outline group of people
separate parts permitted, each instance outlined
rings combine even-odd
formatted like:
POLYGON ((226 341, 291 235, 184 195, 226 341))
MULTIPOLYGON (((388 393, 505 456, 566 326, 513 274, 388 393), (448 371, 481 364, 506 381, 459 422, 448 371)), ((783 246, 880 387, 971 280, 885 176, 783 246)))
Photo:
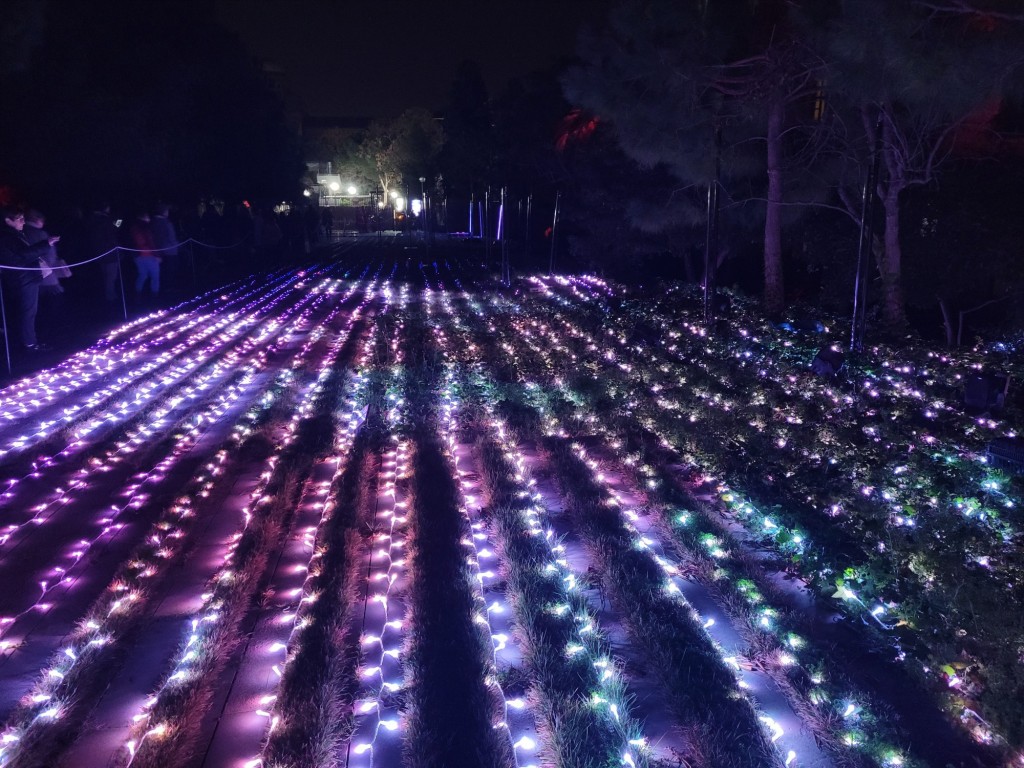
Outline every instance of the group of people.
POLYGON ((158 296, 161 288, 161 264, 166 260, 175 268, 180 246, 175 228, 169 217, 169 205, 157 205, 152 215, 146 210, 140 210, 122 233, 123 220, 114 218, 109 204, 104 202, 97 206, 85 221, 85 237, 88 253, 98 258, 101 266, 104 297, 107 303, 114 303, 118 300, 117 287, 122 268, 121 251, 131 254, 135 267, 134 295, 141 299, 145 290, 152 296, 158 296))
MULTIPOLYGON (((145 304, 145 296, 156 297, 161 291, 161 264, 166 260, 176 266, 179 250, 178 236, 167 205, 157 205, 152 212, 141 209, 127 225, 120 219, 115 219, 108 203, 97 204, 90 215, 78 221, 67 248, 74 266, 97 263, 105 301, 111 308, 120 307, 119 280, 127 282, 126 263, 129 259, 134 263, 134 284, 136 304, 145 304)), ((13 341, 28 353, 46 350, 37 335, 36 320, 41 303, 49 304, 45 312, 55 318, 62 314, 64 291, 61 281, 72 276, 72 269, 58 252, 57 245, 61 238, 47 233, 45 217, 38 211, 7 207, 0 210, 0 285, 8 302, 4 314, 9 343, 13 341)))
POLYGON ((159 204, 149 209, 137 208, 133 217, 123 220, 101 199, 86 215, 81 208, 73 209, 60 228, 63 239, 47 233, 45 217, 38 211, 10 207, 0 209, 0 278, 8 343, 29 353, 47 348, 37 336, 36 321, 38 313, 43 339, 71 331, 69 318, 86 312, 108 321, 124 312, 123 295, 129 307, 151 307, 162 290, 194 290, 196 282, 215 282, 252 270, 276 268, 305 257, 321 243, 330 243, 334 222, 330 210, 301 201, 282 210, 271 205, 251 205, 248 201, 226 206, 222 201, 206 200, 180 211, 179 228, 172 222, 169 205, 159 204), (62 282, 74 274, 67 291, 67 307, 62 282), (106 307, 97 300, 101 293, 106 307))

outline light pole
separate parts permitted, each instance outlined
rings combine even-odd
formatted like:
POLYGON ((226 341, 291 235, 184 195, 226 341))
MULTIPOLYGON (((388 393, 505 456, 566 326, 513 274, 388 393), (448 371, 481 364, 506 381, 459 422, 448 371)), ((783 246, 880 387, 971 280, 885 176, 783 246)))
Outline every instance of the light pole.
POLYGON ((421 187, 421 217, 422 215, 421 227, 425 241, 427 238, 427 225, 428 221, 427 214, 427 203, 425 193, 425 186, 426 176, 420 176, 418 180, 419 180, 421 187))

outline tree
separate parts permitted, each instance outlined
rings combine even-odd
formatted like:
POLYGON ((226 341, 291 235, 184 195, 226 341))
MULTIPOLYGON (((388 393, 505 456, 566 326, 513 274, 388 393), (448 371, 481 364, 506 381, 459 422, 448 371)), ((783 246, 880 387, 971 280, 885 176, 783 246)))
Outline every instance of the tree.
POLYGON ((442 146, 442 134, 440 126, 431 113, 424 109, 409 109, 396 119, 377 121, 371 124, 355 152, 356 159, 372 170, 386 198, 393 188, 400 186, 405 178, 433 177, 436 172, 437 158, 442 146))
POLYGON ((51 201, 83 193, 120 196, 135 203, 158 196, 181 199, 206 194, 228 197, 289 196, 295 192, 302 170, 294 135, 287 129, 282 105, 258 66, 237 39, 209 19, 205 3, 189 0, 155 4, 143 14, 135 2, 114 0, 104 3, 47 3, 43 31, 32 57, 19 59, 24 65, 0 82, 4 103, 18 107, 6 111, 0 141, 0 164, 34 200, 51 201))
POLYGON ((753 201, 764 201, 764 272, 766 304, 771 312, 783 306, 782 231, 786 178, 785 159, 797 134, 787 134, 792 106, 805 100, 817 87, 819 63, 801 43, 797 28, 790 21, 789 3, 728 0, 682 2, 626 0, 613 9, 608 30, 601 34, 590 33, 583 38, 579 51, 582 64, 571 69, 564 81, 569 99, 613 123, 624 151, 645 167, 665 166, 681 183, 684 191, 716 184, 716 134, 721 134, 721 182, 733 213, 749 208, 753 201), (756 148, 760 143, 767 147, 762 155, 756 148))
POLYGON ((859 190, 873 147, 876 125, 881 125, 881 156, 883 169, 876 192, 882 205, 882 242, 878 261, 883 322, 895 331, 907 326, 902 280, 901 203, 906 190, 932 183, 952 153, 957 133, 974 112, 999 96, 1022 64, 1019 34, 1006 28, 975 25, 967 15, 937 14, 924 3, 893 3, 886 0, 839 0, 835 17, 823 27, 825 35, 819 44, 823 59, 828 60, 827 89, 830 108, 825 125, 839 163, 838 194, 853 218, 860 219, 859 190))
POLYGON ((471 60, 461 62, 453 83, 448 103, 444 110, 444 144, 441 152, 440 163, 444 170, 445 186, 449 193, 468 197, 474 190, 491 182, 495 149, 492 119, 488 95, 478 65, 471 60))

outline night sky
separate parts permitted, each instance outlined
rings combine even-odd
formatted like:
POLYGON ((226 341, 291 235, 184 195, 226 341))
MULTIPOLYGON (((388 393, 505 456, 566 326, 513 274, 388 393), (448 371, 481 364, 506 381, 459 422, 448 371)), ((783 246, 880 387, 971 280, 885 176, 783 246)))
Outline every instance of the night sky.
POLYGON ((384 117, 396 115, 410 107, 440 108, 444 103, 458 65, 464 58, 478 61, 490 94, 495 97, 511 79, 551 65, 573 53, 577 33, 582 24, 603 19, 608 0, 520 0, 513 2, 454 0, 347 2, 332 0, 216 0, 218 17, 230 28, 237 31, 258 58, 284 69, 284 90, 290 106, 312 115, 340 117, 384 117))

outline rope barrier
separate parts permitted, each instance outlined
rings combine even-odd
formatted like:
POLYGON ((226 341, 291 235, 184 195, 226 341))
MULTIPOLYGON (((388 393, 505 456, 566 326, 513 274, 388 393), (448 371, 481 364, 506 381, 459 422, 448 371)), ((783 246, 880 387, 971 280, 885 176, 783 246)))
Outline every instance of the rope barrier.
MULTIPOLYGON (((145 250, 118 246, 102 254, 83 261, 61 265, 57 268, 69 268, 83 266, 102 259, 111 254, 121 251, 132 253, 142 253, 147 252, 152 253, 168 251, 187 244, 193 244, 215 250, 228 250, 236 248, 248 240, 248 235, 241 240, 231 245, 225 246, 220 246, 204 243, 193 238, 189 238, 174 245, 145 250)), ((5 270, 36 272, 41 272, 45 270, 39 267, 19 267, 0 264, 0 270, 5 270)), ((46 269, 55 269, 49 265, 46 269)))

